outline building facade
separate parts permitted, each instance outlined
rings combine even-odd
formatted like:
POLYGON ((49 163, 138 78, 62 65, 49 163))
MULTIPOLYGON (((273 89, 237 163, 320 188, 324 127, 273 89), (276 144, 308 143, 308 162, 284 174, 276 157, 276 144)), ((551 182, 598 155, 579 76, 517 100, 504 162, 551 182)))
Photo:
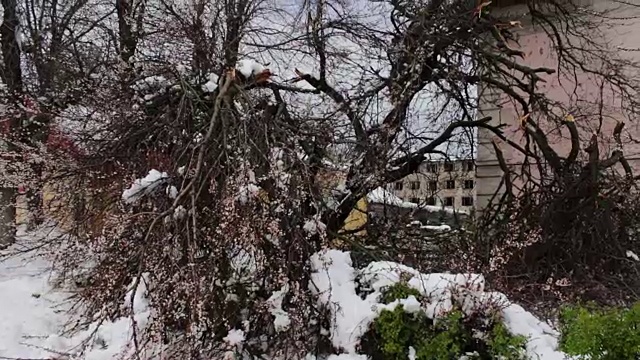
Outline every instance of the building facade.
POLYGON ((451 208, 465 212, 470 212, 474 209, 476 201, 476 166, 474 160, 457 160, 455 161, 428 161, 423 163, 418 172, 410 175, 394 183, 388 185, 387 190, 403 200, 421 205, 451 208))
MULTIPOLYGON (((608 156, 616 146, 613 136, 613 130, 619 120, 625 122, 622 142, 624 146, 624 154, 637 174, 640 167, 640 124, 632 119, 628 119, 620 107, 616 94, 603 88, 593 76, 579 73, 575 77, 563 76, 556 74, 542 76, 546 82, 539 85, 548 97, 562 103, 565 109, 575 109, 576 113, 575 120, 580 136, 583 151, 593 133, 597 133, 601 157, 608 156), (599 109, 600 102, 605 104, 599 109)), ((640 49, 640 1, 634 0, 626 3, 610 0, 579 0, 584 2, 584 6, 596 11, 610 11, 611 20, 602 22, 597 31, 604 37, 593 41, 601 41, 620 56, 636 60, 640 56, 637 51, 626 51, 622 49, 640 49)), ((509 45, 525 52, 525 62, 532 67, 544 67, 556 69, 558 64, 553 42, 543 30, 527 22, 525 0, 504 0, 496 2, 501 5, 495 12, 505 17, 522 19, 522 28, 517 31, 518 43, 509 45)), ((477 198, 476 209, 480 211, 487 206, 494 195, 500 188, 503 173, 498 163, 492 142, 498 139, 487 129, 479 129, 477 155, 477 198)), ((488 89, 480 87, 479 92, 479 117, 492 116, 492 125, 505 124, 504 135, 509 139, 520 145, 524 145, 525 137, 518 119, 523 116, 512 103, 503 96, 488 89)), ((547 132, 549 143, 560 156, 565 156, 570 152, 571 144, 567 128, 547 127, 543 121, 539 124, 547 132)), ((512 147, 497 141, 510 168, 517 173, 524 159, 523 155, 512 147)))

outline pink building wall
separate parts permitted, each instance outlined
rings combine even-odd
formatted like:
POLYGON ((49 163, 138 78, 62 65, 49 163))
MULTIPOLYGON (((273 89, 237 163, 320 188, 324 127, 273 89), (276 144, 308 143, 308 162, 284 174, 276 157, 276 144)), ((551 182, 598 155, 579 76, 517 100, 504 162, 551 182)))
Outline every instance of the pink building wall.
MULTIPOLYGON (((612 136, 613 130, 618 120, 625 121, 625 126, 622 138, 625 145, 624 151, 632 166, 640 174, 640 119, 631 118, 621 110, 620 97, 607 89, 603 90, 597 78, 581 73, 576 79, 563 74, 544 75, 545 83, 540 85, 550 98, 562 102, 574 117, 580 131, 582 151, 586 146, 593 133, 597 133, 600 141, 600 152, 603 157, 609 155, 615 146, 612 136), (602 109, 597 105, 602 97, 606 106, 602 109)), ((615 13, 628 18, 623 21, 619 20, 608 22, 597 29, 602 32, 603 38, 598 38, 597 31, 593 31, 593 40, 605 42, 614 51, 623 56, 640 60, 640 52, 621 52, 620 47, 627 49, 640 49, 640 18, 635 20, 632 16, 640 16, 640 10, 629 7, 618 8, 616 3, 615 13)), ((482 210, 498 188, 502 175, 491 142, 495 135, 484 129, 480 129, 478 135, 477 174, 477 209, 482 210)), ((507 101, 507 97, 497 97, 485 89, 480 91, 480 116, 492 116, 493 124, 508 124, 503 130, 506 137, 522 145, 524 144, 524 134, 517 119, 524 114, 519 114, 516 106, 507 101)), ((545 67, 557 69, 557 63, 551 40, 541 29, 537 29, 523 21, 523 29, 519 31, 520 49, 526 53, 525 62, 533 67, 545 67)), ((566 156, 571 148, 567 127, 545 126, 551 146, 562 156, 566 156)), ((501 148, 507 161, 515 170, 525 157, 519 152, 506 144, 502 144, 501 148)), ((597 10, 614 7, 614 1, 600 0, 592 0, 590 5, 597 10)), ((517 6, 505 9, 505 12, 522 12, 523 8, 517 6)), ((535 112, 530 116, 537 121, 535 112)))

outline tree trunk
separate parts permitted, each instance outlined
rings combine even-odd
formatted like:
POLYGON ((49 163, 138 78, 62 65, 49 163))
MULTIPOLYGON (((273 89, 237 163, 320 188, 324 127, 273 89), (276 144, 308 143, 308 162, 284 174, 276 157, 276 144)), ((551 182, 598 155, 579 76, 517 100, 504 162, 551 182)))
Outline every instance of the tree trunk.
POLYGON ((15 219, 16 211, 15 207, 16 191, 14 188, 4 187, 6 188, 0 188, 0 249, 6 248, 14 242, 16 233, 15 219))
POLYGON ((22 91, 22 75, 20 61, 20 49, 16 35, 16 32, 19 22, 16 9, 16 0, 2 0, 1 2, 4 9, 3 22, 0 26, 0 31, 1 45, 4 64, 4 70, 3 77, 12 96, 22 91))
MULTIPOLYGON (((16 34, 19 24, 16 0, 0 0, 4 10, 2 25, 0 25, 0 47, 2 51, 3 68, 2 66, 2 77, 7 85, 10 95, 12 101, 17 103, 22 92, 22 74, 20 60, 20 46, 16 34)), ((4 187, 0 188, 0 248, 6 247, 15 241, 15 210, 16 189, 9 184, 4 187)), ((20 129, 19 117, 10 115, 9 119, 8 136, 15 135, 20 129)), ((6 149, 7 144, 0 144, 1 147, 6 149)))

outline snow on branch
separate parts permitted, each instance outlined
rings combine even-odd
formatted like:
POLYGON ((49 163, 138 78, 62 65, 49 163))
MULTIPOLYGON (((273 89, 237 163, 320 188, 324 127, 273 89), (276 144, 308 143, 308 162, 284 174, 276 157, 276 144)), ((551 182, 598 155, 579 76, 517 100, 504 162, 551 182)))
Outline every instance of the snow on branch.
POLYGON ((122 193, 122 198, 125 203, 130 204, 134 203, 144 196, 152 192, 158 185, 162 184, 165 180, 169 178, 168 173, 152 169, 144 178, 135 180, 131 187, 126 190, 122 193))

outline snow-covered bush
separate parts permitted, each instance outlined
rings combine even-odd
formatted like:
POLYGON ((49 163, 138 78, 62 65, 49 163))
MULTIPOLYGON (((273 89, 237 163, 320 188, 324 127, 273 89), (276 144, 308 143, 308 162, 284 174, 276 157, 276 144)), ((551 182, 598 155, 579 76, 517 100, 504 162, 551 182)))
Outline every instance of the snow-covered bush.
POLYGON ((374 359, 474 359, 543 359, 564 360, 566 356, 557 350, 557 333, 518 306, 508 301, 503 294, 484 291, 484 277, 476 274, 424 274, 403 265, 391 262, 373 262, 358 270, 353 268, 349 254, 342 251, 330 250, 317 253, 312 258, 312 274, 310 287, 322 307, 329 310, 329 326, 326 331, 335 351, 351 355, 374 359))
MULTIPOLYGON (((393 359, 446 360, 453 358, 468 358, 516 360, 525 359, 525 346, 527 339, 523 336, 514 336, 507 331, 498 314, 472 314, 467 316, 459 310, 454 310, 441 317, 436 321, 428 318, 423 312, 411 313, 406 312, 401 304, 392 310, 383 310, 373 323, 370 332, 366 334, 363 343, 363 352, 368 353, 372 359, 393 359)), ((383 290, 383 301, 388 302, 405 298, 410 294, 421 300, 419 292, 400 282, 383 290)))

